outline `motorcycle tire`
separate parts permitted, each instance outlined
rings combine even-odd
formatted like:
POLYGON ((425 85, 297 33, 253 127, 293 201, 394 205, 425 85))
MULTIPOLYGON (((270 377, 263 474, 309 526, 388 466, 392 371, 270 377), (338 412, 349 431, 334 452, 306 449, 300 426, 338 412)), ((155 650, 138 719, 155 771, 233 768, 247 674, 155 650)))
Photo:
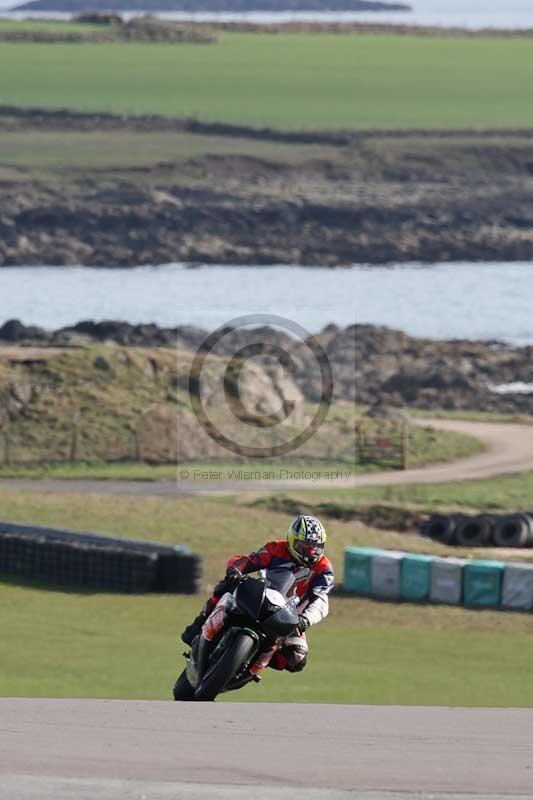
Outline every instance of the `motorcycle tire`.
POLYGON ((215 664, 208 669, 206 675, 197 688, 193 699, 199 701, 213 701, 220 692, 221 693, 229 682, 235 675, 248 658, 254 649, 255 643, 247 633, 239 633, 232 643, 215 664))
POLYGON ((186 675, 186 671, 184 670, 177 679, 173 689, 173 695, 174 701, 193 701, 195 698, 195 691, 189 682, 186 675))

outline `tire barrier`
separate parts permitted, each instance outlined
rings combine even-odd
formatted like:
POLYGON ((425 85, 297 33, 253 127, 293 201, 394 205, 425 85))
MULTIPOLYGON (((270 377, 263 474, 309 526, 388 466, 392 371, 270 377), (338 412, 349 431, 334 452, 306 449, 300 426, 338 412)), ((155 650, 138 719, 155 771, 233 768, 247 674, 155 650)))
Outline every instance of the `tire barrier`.
POLYGON ((506 563, 492 560, 469 560, 366 548, 346 547, 345 552, 344 592, 388 601, 427 602, 437 604, 462 605, 466 607, 508 610, 533 611, 533 564, 506 563))
POLYGON ((456 545, 464 547, 493 547, 522 548, 533 547, 533 513, 525 512, 505 515, 491 514, 470 515, 460 514, 452 514, 448 515, 440 514, 433 515, 422 525, 421 535, 447 545, 456 545))
POLYGON ((499 547, 531 547, 533 543, 533 520, 529 515, 517 513, 503 517, 496 522, 493 536, 495 545, 499 547))
POLYGON ((442 515, 438 514, 432 516, 424 525, 422 529, 422 534, 432 539, 448 545, 452 545, 456 544, 456 534, 458 526, 466 519, 466 515, 462 514, 458 514, 442 515))
POLYGON ((495 517, 491 515, 480 515, 472 517, 465 517, 457 523, 455 537, 458 546, 469 547, 481 547, 490 545, 493 541, 493 533, 495 525, 495 517))
POLYGON ((202 557, 191 553, 188 547, 166 545, 37 526, 22 525, 0 521, 0 574, 10 575, 43 581, 47 583, 132 593, 159 592, 192 594, 201 591, 202 567, 202 557))

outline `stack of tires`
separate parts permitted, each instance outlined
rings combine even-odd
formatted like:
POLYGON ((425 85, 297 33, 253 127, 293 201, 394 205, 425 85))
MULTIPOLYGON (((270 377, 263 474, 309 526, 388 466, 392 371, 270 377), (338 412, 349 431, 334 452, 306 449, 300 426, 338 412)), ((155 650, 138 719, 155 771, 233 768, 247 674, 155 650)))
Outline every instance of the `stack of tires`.
POLYGON ((32 525, 23 525, 0 520, 0 575, 4 574, 39 580, 54 585, 82 586, 96 589, 129 592, 165 592, 190 594, 202 591, 202 558, 190 552, 189 547, 132 540, 83 532, 71 531, 32 525))
POLYGON ((424 524, 422 528, 422 535, 447 545, 453 545, 463 547, 488 547, 521 548, 533 547, 533 512, 524 512, 505 515, 493 514, 468 515, 459 513, 446 515, 437 514, 432 516, 424 524))

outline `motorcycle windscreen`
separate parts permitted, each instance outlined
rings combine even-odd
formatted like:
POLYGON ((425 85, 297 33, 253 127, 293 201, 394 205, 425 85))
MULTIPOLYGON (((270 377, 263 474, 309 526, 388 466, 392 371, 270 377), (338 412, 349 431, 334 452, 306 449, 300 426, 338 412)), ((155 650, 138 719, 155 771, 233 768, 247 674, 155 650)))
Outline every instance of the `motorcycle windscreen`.
POLYGON ((268 587, 276 590, 285 597, 290 597, 294 592, 296 581, 292 566, 289 564, 286 566, 281 566, 270 569, 263 570, 262 572, 265 576, 268 587))
POLYGON ((291 599, 286 606, 278 608, 274 612, 263 619, 261 624, 266 633, 273 634, 277 636, 287 636, 292 634, 299 622, 299 618, 296 609, 296 599, 291 599))
POLYGON ((237 588, 234 595, 238 608, 254 620, 258 620, 265 593, 265 582, 254 578, 247 578, 240 583, 237 588))

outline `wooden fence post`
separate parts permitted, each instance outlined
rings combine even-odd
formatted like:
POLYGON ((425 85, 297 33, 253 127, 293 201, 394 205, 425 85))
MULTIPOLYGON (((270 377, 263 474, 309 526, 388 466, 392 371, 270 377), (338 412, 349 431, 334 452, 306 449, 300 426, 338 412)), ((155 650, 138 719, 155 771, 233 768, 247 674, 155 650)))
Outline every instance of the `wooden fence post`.
POLYGON ((74 463, 77 459, 77 455, 78 435, 77 427, 75 424, 72 429, 71 436, 70 448, 69 459, 70 463, 74 463))
POLYGON ((364 442, 363 423, 356 424, 356 454, 359 462, 362 463, 364 460, 364 442))
POLYGON ((407 470, 409 465, 409 428, 408 423, 406 420, 402 425, 402 435, 401 458, 401 470, 407 470))
POLYGON ((134 428, 132 432, 133 436, 133 458, 135 462, 140 462, 142 453, 141 452, 141 440, 140 433, 138 428, 134 428))
POLYGON ((9 433, 7 429, 4 433, 4 465, 9 466, 11 465, 11 445, 9 433))
POLYGON ((70 463, 76 463, 78 456, 78 444, 79 422, 80 416, 79 411, 74 411, 72 418, 72 427, 70 445, 69 459, 70 463))

